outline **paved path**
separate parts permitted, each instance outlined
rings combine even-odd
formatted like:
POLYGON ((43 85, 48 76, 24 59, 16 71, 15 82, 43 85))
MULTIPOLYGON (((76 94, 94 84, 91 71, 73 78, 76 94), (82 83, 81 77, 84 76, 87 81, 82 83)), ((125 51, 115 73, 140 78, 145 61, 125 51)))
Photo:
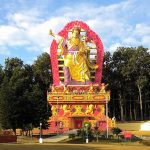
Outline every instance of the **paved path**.
POLYGON ((48 142, 52 143, 53 142, 54 143, 59 142, 63 140, 68 139, 68 135, 60 135, 56 136, 51 136, 53 137, 43 139, 43 143, 47 143, 48 142))
POLYGON ((63 134, 54 136, 47 138, 43 139, 43 143, 49 143, 47 142, 54 143, 59 142, 63 140, 68 139, 68 134, 77 134, 77 129, 72 129, 74 130, 71 130, 63 134))

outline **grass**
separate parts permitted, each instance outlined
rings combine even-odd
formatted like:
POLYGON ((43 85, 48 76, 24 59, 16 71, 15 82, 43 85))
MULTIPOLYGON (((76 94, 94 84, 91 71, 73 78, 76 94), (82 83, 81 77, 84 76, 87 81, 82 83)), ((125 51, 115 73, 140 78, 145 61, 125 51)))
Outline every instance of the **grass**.
POLYGON ((135 135, 140 137, 145 136, 150 136, 150 131, 130 131, 131 133, 135 135))
POLYGON ((62 142, 56 143, 46 143, 40 144, 38 143, 38 139, 34 137, 34 138, 22 136, 18 136, 18 141, 20 141, 21 142, 17 143, 0 144, 0 150, 22 150, 20 149, 27 150, 51 150, 73 150, 134 150, 132 149, 141 150, 149 150, 150 148, 150 140, 137 142, 124 141, 124 142, 119 139, 99 139, 99 142, 96 142, 96 138, 94 141, 90 141, 87 145, 85 142, 86 141, 80 138, 69 139, 62 142))
POLYGON ((125 144, 127 145, 110 144, 89 144, 91 143, 85 144, 75 144, 77 145, 71 144, 66 144, 56 143, 54 144, 6 144, 8 145, 4 144, 0 144, 0 150, 135 150, 133 149, 140 150, 149 150, 149 147, 144 145, 136 144, 138 145, 131 145, 125 144))
POLYGON ((150 146, 150 140, 142 140, 141 142, 143 145, 150 146))
MULTIPOLYGON (((99 140, 100 141, 96 142, 96 139, 91 140, 90 139, 89 144, 94 144, 99 145, 103 144, 106 145, 111 144, 115 145, 113 144, 118 145, 137 145, 150 146, 150 140, 143 140, 139 141, 135 140, 134 142, 134 140, 130 140, 116 139, 112 138, 110 139, 99 138, 99 140)), ((20 143, 28 143, 32 144, 40 142, 37 140, 40 140, 36 137, 33 137, 33 138, 25 136, 18 136, 17 138, 17 142, 20 143)), ((64 143, 69 144, 85 144, 85 139, 83 139, 79 137, 76 137, 72 139, 71 138, 64 140, 58 143, 62 144, 60 143, 66 144, 64 143)))
POLYGON ((20 143, 38 143, 38 138, 34 137, 24 136, 17 136, 17 142, 20 143))

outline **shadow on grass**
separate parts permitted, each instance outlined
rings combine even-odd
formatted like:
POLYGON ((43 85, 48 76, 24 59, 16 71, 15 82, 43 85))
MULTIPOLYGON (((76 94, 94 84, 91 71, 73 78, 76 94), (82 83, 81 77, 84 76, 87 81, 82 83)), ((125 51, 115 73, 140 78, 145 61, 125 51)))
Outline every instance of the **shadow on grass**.
POLYGON ((142 145, 150 146, 150 140, 142 140, 140 143, 144 144, 142 145))

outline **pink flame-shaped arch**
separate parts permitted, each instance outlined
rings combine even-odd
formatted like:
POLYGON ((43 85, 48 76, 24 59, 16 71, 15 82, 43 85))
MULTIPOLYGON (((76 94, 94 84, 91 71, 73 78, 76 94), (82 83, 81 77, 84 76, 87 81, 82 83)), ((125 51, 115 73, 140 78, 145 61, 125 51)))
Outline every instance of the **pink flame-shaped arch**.
MULTIPOLYGON (((103 62, 104 52, 103 45, 101 40, 95 32, 91 30, 87 24, 81 21, 73 21, 69 23, 58 33, 58 34, 63 37, 66 38, 68 37, 68 31, 72 29, 74 26, 75 25, 79 25, 82 29, 86 30, 88 38, 92 40, 95 43, 97 51, 97 55, 96 62, 99 66, 99 67, 96 71, 95 75, 95 79, 94 83, 101 84, 102 74, 102 70, 103 62)), ((50 48, 51 63, 52 67, 53 80, 53 84, 55 85, 59 85, 60 84, 59 71, 58 65, 57 52, 57 44, 55 40, 53 40, 53 41, 50 48)))

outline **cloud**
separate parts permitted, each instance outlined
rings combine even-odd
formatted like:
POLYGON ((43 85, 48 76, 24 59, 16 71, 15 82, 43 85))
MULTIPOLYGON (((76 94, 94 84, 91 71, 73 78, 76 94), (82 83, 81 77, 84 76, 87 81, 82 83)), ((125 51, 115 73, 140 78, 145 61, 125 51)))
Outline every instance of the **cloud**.
POLYGON ((29 47, 28 45, 25 49, 29 52, 38 52, 42 50, 37 46, 35 45, 32 46, 31 44, 29 47))
POLYGON ((43 53, 44 52, 50 53, 50 47, 44 47, 43 49, 43 53))
POLYGON ((4 46, 0 46, 0 55, 4 55, 9 56, 10 55, 10 51, 4 46))
POLYGON ((136 24, 134 29, 133 32, 132 31, 130 37, 125 39, 124 41, 128 41, 126 42, 131 44, 132 43, 134 45, 142 45, 150 49, 150 41, 149 43, 150 39, 150 26, 148 24, 144 23, 140 23, 136 24))
POLYGON ((123 41, 124 45, 131 46, 132 45, 136 45, 136 44, 140 45, 140 42, 134 37, 133 37, 129 36, 131 37, 126 37, 123 41))
POLYGON ((27 51, 40 51, 42 52, 45 47, 50 45, 50 43, 52 40, 48 34, 49 34, 49 29, 53 29, 56 34, 60 29, 64 28, 63 27, 69 20, 65 18, 61 17, 53 17, 49 19, 43 21, 43 20, 38 18, 36 15, 30 16, 28 16, 28 14, 17 12, 19 13, 16 13, 8 15, 8 24, 10 25, 1 25, 0 28, 0 45, 6 46, 4 45, 15 46, 21 46, 19 45, 25 46, 27 51))
POLYGON ((0 39, 0 45, 4 45, 2 46, 7 45, 13 46, 16 45, 24 45, 29 43, 29 41, 22 36, 25 35, 25 32, 22 30, 14 26, 6 25, 7 26, 2 25, 1 27, 0 25, 0 36, 1 34, 0 39))
POLYGON ((132 1, 128 0, 124 1, 114 4, 108 5, 101 5, 94 3, 81 3, 80 6, 78 5, 67 4, 49 13, 49 10, 45 10, 48 15, 43 17, 43 12, 40 11, 43 9, 38 9, 39 7, 30 8, 28 11, 22 10, 15 11, 10 13, 8 12, 6 16, 7 24, 0 25, 0 45, 4 48, 8 46, 14 47, 19 46, 23 46, 26 51, 31 53, 38 52, 49 52, 49 47, 53 38, 48 35, 49 29, 51 29, 56 33, 57 33, 69 22, 73 20, 81 20, 87 23, 91 29, 95 31, 101 38, 104 45, 108 50, 112 52, 116 50, 116 47, 123 46, 137 46, 138 44, 150 47, 149 38, 150 40, 150 29, 148 20, 144 20, 145 22, 141 20, 136 20, 139 16, 143 19, 142 12, 146 12, 146 17, 148 11, 145 7, 141 0, 142 5, 138 6, 137 0, 132 1))
POLYGON ((108 52, 109 50, 112 54, 118 47, 124 46, 120 43, 114 43, 116 44, 112 44, 108 49, 108 52))
POLYGON ((28 64, 32 65, 37 59, 37 57, 34 57, 30 60, 25 61, 26 64, 28 64))
POLYGON ((47 20, 44 22, 36 24, 27 30, 28 39, 31 41, 32 41, 32 43, 36 44, 41 47, 46 47, 44 46, 49 45, 50 36, 47 34, 49 34, 49 30, 52 29, 53 29, 53 31, 57 33, 59 30, 63 28, 63 27, 66 23, 67 21, 68 23, 68 20, 62 17, 59 17, 55 18, 51 18, 48 20, 47 20))
POLYGON ((150 36, 144 36, 142 39, 142 43, 145 45, 149 45, 149 51, 150 49, 150 36))
POLYGON ((146 35, 150 35, 150 26, 146 24, 142 23, 143 24, 136 24, 135 30, 136 34, 141 36, 146 35))

